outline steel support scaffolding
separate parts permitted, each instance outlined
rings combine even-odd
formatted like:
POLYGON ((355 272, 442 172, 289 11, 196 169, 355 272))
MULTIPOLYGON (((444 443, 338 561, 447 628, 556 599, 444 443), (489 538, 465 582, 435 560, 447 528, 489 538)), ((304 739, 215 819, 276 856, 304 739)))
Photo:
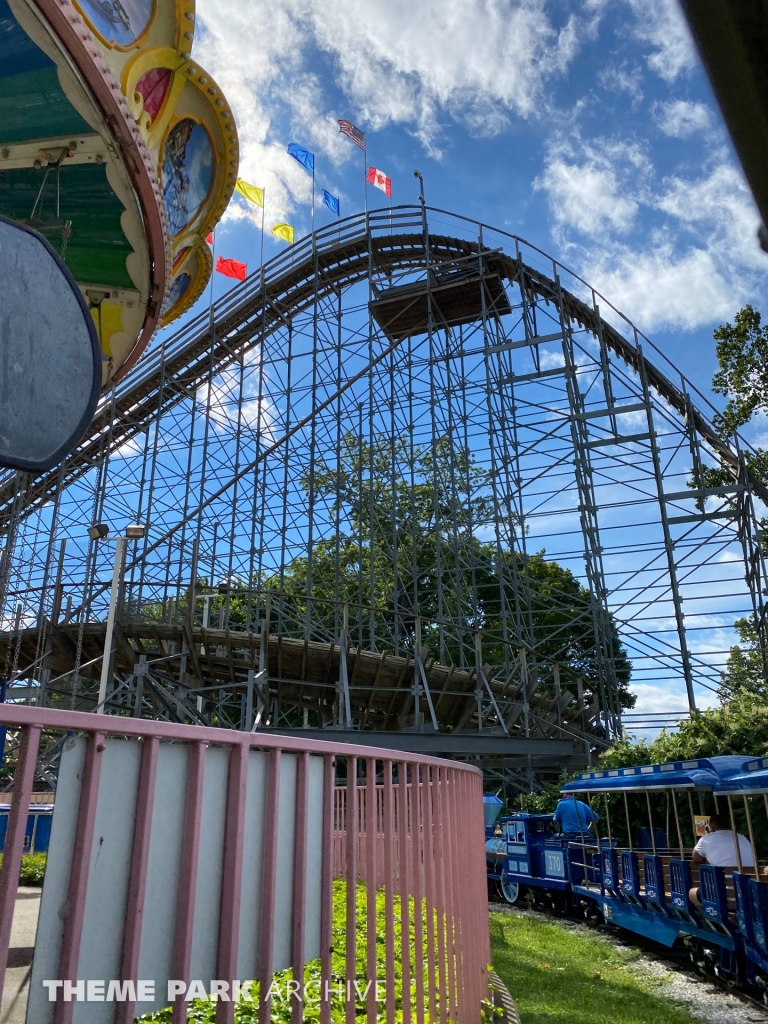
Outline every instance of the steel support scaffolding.
POLYGON ((85 440, 60 466, 42 476, 0 475, 0 605, 4 675, 46 704, 77 708, 94 707, 110 593, 111 553, 87 537, 87 527, 105 521, 117 536, 132 521, 147 524, 146 537, 128 549, 116 602, 116 643, 106 711, 247 728, 370 730, 450 740, 451 750, 488 740, 487 767, 529 785, 563 767, 554 744, 571 744, 571 764, 587 762, 619 733, 631 686, 660 687, 695 705, 719 685, 738 618, 751 617, 765 649, 764 487, 749 476, 743 441, 719 436, 708 401, 602 296, 556 261, 517 237, 439 210, 402 207, 347 219, 297 243, 154 349, 102 402, 85 440), (726 470, 726 486, 703 487, 704 468, 726 470))

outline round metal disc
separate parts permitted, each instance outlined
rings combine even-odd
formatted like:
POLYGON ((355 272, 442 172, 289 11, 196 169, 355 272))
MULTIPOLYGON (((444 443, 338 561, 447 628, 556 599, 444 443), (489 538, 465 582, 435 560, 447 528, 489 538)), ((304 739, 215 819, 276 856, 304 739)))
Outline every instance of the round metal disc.
POLYGON ((55 465, 80 439, 95 411, 101 384, 101 352, 92 316, 70 271, 43 237, 25 226, 0 216, 0 465, 39 472, 55 465))

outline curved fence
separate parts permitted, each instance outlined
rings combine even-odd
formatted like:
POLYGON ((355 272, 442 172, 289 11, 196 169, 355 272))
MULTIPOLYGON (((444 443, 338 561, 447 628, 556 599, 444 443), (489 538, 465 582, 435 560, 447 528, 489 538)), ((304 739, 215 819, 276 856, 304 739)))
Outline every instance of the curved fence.
POLYGON ((479 1022, 488 987, 489 941, 486 902, 480 771, 448 761, 406 754, 388 758, 367 747, 346 745, 340 754, 327 742, 6 705, 0 715, 18 751, 0 887, 0 978, 7 967, 28 808, 41 752, 48 767, 57 762, 58 783, 48 862, 39 915, 26 1019, 35 1024, 123 1023, 170 1005, 175 1023, 214 995, 216 1022, 234 1022, 239 1003, 257 1004, 258 1020, 434 1021, 479 1022))

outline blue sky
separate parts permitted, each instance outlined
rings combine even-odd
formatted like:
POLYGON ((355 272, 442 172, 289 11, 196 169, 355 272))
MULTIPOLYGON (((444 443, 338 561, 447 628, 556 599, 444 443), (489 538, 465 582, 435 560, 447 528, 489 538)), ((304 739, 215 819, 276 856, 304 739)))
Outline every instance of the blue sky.
MULTIPOLYGON (((755 241, 758 217, 675 0, 323 0, 199 0, 195 57, 215 76, 233 106, 241 139, 241 177, 266 189, 266 259, 284 247, 268 233, 273 223, 289 221, 299 237, 310 230, 310 177, 285 151, 292 140, 316 152, 318 226, 334 219, 318 198, 323 186, 341 198, 342 217, 363 209, 363 154, 338 132, 336 118, 348 118, 368 133, 368 161, 392 176, 395 202, 415 202, 419 191, 412 169, 423 171, 428 203, 522 235, 581 274, 650 336, 659 348, 706 394, 716 364, 711 331, 749 301, 765 310, 767 258, 755 241)), ((247 262, 252 271, 259 265, 261 212, 236 196, 217 232, 216 254, 247 262)), ((671 711, 683 707, 679 695, 668 703, 646 693, 639 706, 671 711)), ((233 283, 215 274, 214 295, 222 295, 233 283)), ((370 188, 369 205, 385 205, 384 195, 370 188)), ((761 424, 752 437, 768 433, 761 424)))
MULTIPOLYGON (((748 301, 761 304, 768 261, 755 242, 757 215, 674 0, 391 0, 386 4, 355 0, 200 0, 195 55, 214 74, 234 107, 242 144, 241 176, 267 190, 267 224, 288 220, 300 235, 310 229, 310 178, 284 151, 291 140, 316 151, 317 184, 341 196, 342 216, 363 208, 362 153, 337 131, 336 118, 346 117, 368 132, 370 162, 392 176, 395 202, 415 201, 419 189, 411 171, 417 166, 425 176, 428 202, 518 233, 575 268, 645 330, 694 382, 706 389, 715 363, 710 331, 748 301)), ((260 212, 236 197, 217 235, 217 253, 259 266, 260 212)), ((268 258, 282 245, 267 235, 265 253, 268 258)), ((323 206, 317 206, 317 224, 333 218, 323 206)), ((216 295, 228 289, 229 281, 217 278, 216 295)), ((371 189, 371 205, 385 197, 371 189)))

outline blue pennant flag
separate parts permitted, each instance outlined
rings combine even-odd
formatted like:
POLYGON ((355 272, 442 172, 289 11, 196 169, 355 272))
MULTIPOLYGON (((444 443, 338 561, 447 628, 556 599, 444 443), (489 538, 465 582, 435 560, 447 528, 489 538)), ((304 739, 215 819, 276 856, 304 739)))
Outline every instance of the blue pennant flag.
POLYGON ((314 173, 314 154, 295 143, 290 143, 286 151, 311 173, 314 173))
POLYGON ((322 193, 322 201, 336 216, 340 216, 340 203, 339 198, 334 196, 323 188, 322 193))

